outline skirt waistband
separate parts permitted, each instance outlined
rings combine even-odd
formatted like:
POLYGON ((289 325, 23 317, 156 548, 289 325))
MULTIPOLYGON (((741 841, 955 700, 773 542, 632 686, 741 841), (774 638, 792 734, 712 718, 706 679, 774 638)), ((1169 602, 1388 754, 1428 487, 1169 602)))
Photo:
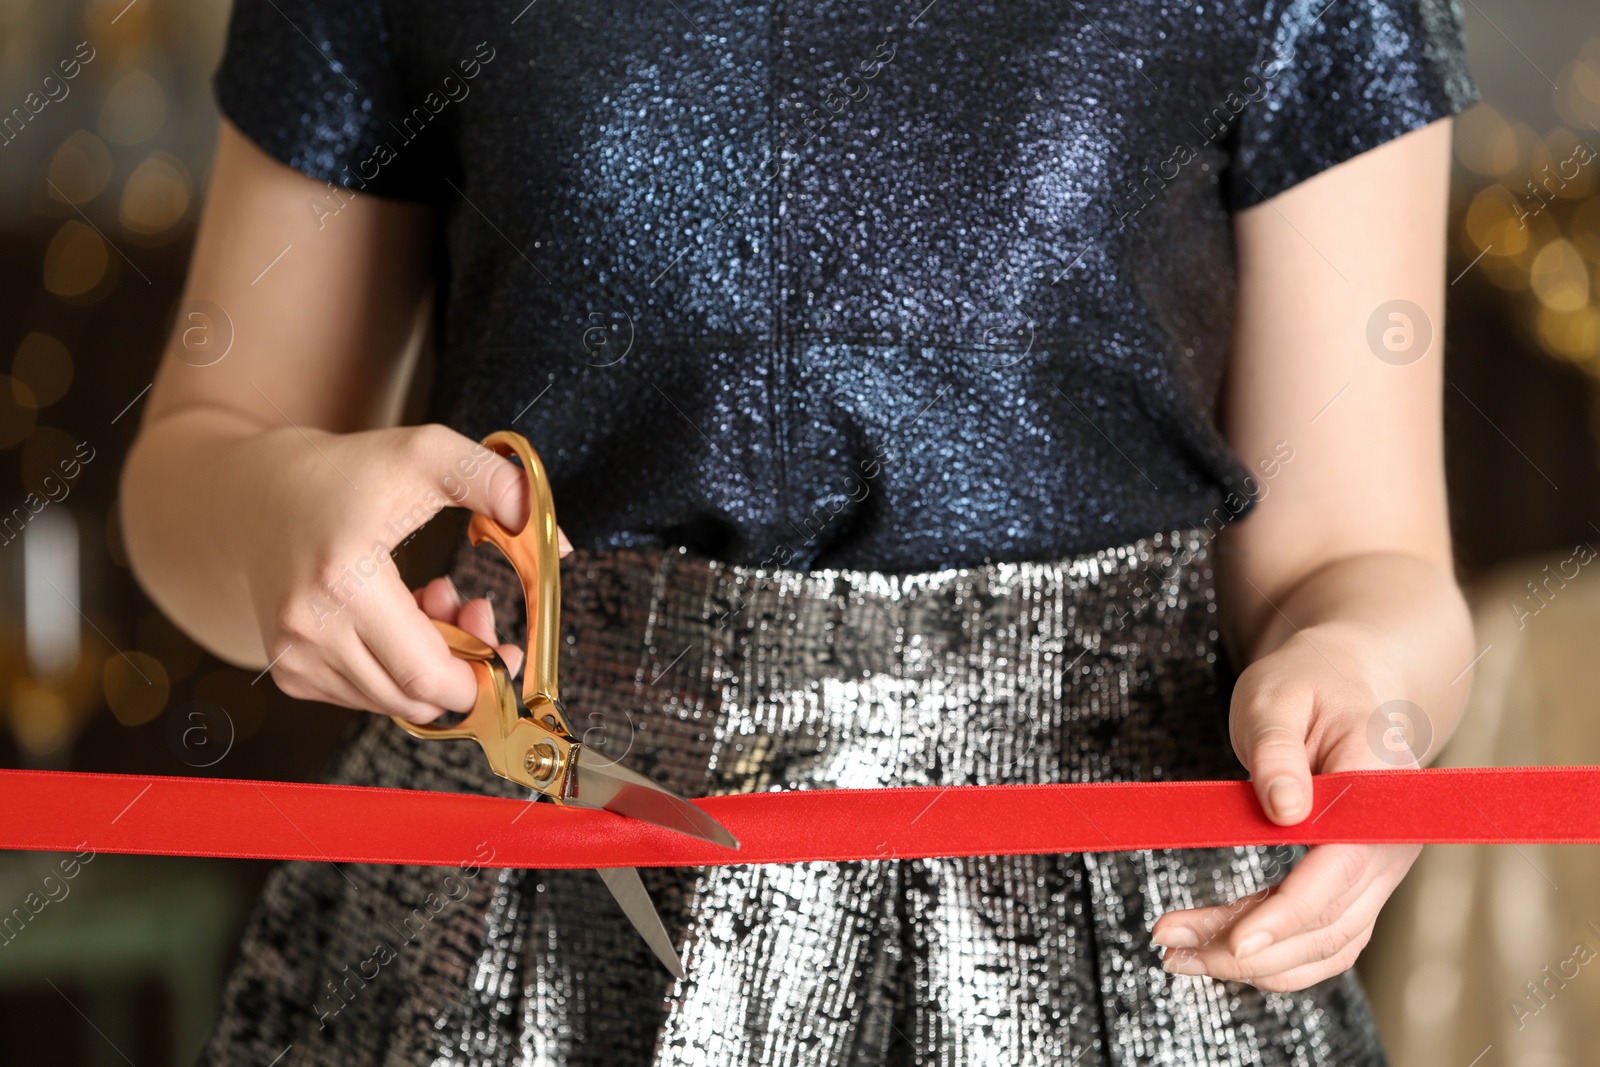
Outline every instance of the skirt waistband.
MULTIPOLYGON (((576 551, 562 562, 562 691, 574 725, 590 744, 691 795, 782 788, 834 788, 1058 781, 1241 777, 1226 735, 1227 672, 1220 658, 1207 530, 1178 530, 1073 559, 900 574, 842 570, 773 571, 709 561, 676 549, 576 551)), ((520 591, 507 563, 493 552, 468 552, 453 571, 463 594, 497 599, 506 636, 522 640, 520 591)))

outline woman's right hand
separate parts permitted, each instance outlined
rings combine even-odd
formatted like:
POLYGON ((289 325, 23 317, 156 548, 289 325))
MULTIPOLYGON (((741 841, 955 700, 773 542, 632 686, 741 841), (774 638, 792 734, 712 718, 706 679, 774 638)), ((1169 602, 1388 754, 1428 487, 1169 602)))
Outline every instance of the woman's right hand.
POLYGON ((463 602, 444 578, 414 593, 406 586, 391 556, 394 549, 445 506, 463 506, 518 531, 527 520, 527 482, 520 467, 443 425, 429 424, 340 434, 283 426, 233 441, 220 468, 228 473, 216 490, 212 528, 222 532, 224 553, 244 577, 274 680, 287 695, 428 722, 446 710, 468 711, 477 691, 472 669, 452 656, 429 616, 457 622, 495 645, 513 672, 520 668, 522 652, 496 638, 491 607, 484 601, 463 602))
MULTIPOLYGON (((122 473, 119 529, 130 565, 146 592, 183 631, 217 657, 255 673, 267 668, 287 694, 426 722, 446 710, 468 710, 475 697, 474 673, 451 655, 429 617, 455 623, 494 645, 515 671, 523 656, 497 639, 486 602, 462 603, 447 582, 437 581, 412 594, 391 559, 392 550, 444 506, 463 506, 519 530, 527 510, 525 477, 515 465, 443 425, 400 426, 428 323, 436 216, 428 204, 348 192, 332 197, 330 187, 276 161, 223 121, 186 287, 167 350, 143 405, 142 423, 122 473)), ((508 410, 529 409, 542 383, 530 383, 530 394, 508 410)))

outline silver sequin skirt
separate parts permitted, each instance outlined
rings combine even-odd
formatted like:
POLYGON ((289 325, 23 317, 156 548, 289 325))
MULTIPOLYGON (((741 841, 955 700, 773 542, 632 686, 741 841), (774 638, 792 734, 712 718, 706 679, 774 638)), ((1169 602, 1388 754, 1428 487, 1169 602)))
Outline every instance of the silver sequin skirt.
MULTIPOLYGON (((688 979, 675 982, 643 946, 592 871, 485 870, 486 844, 451 868, 288 863, 275 870, 247 930, 218 1027, 201 1063, 281 1066, 568 1065, 1225 1065, 1372 1067, 1386 1063, 1360 986, 1352 971, 1292 995, 1164 972, 1149 930, 1164 911, 1234 901, 1280 879, 1304 850, 1284 847, 783 865, 641 872, 687 965, 688 979)), ((768 572, 708 562, 677 551, 578 552, 563 562, 562 687, 574 725, 594 745, 688 796, 773 789, 1244 777, 1226 736, 1229 671, 1221 657, 1206 531, 1179 531, 1066 561, 898 575, 842 571, 768 572)), ((375 716, 340 755, 333 781, 526 796, 492 774, 471 743, 421 743, 375 716)), ((452 574, 463 594, 496 598, 505 637, 520 641, 520 593, 509 567, 489 551, 464 553, 452 574)))

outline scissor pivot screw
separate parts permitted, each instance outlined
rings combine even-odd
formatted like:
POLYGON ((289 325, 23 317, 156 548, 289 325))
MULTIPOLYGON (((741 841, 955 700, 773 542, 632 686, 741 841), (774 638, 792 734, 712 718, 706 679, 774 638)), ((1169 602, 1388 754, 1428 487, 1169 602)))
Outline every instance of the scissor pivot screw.
POLYGON ((542 782, 553 779, 560 766, 560 753, 550 741, 541 741, 527 751, 524 762, 524 769, 537 781, 542 782))

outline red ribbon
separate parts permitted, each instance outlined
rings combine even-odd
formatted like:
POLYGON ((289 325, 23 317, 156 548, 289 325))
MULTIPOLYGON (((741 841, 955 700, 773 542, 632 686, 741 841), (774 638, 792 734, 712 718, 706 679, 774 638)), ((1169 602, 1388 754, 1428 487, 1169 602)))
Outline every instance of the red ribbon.
POLYGON ((0 848, 431 865, 548 868, 687 866, 1111 851, 1300 843, 1600 843, 1600 767, 1524 767, 1345 772, 1315 778, 1313 813, 1299 825, 1283 828, 1265 819, 1248 782, 1216 781, 794 791, 713 797, 695 801, 743 842, 738 853, 613 814, 480 795, 280 782, 0 769, 0 848))

